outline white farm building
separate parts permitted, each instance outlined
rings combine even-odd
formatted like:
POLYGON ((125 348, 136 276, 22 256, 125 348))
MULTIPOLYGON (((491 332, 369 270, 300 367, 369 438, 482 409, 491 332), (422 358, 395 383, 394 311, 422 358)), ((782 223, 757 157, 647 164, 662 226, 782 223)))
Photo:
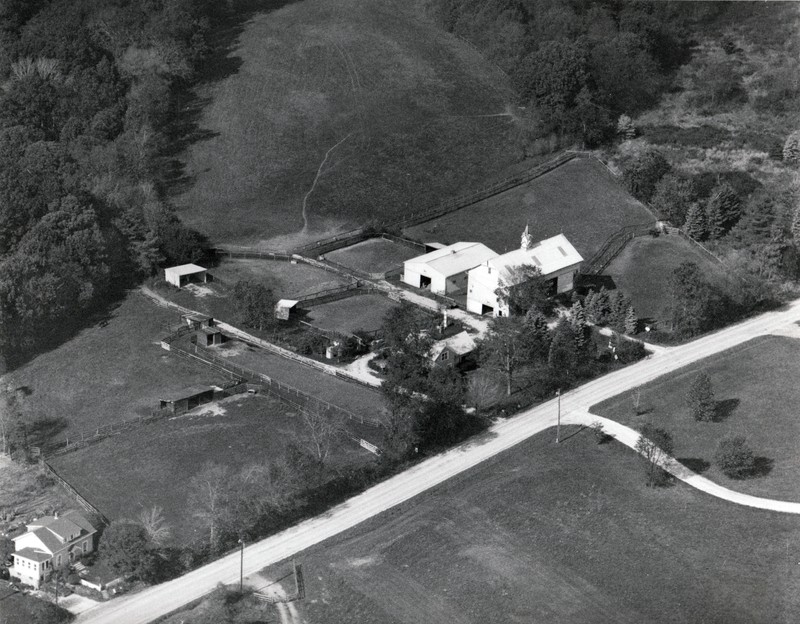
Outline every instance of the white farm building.
POLYGON ((473 242, 458 242, 408 260, 404 264, 403 282, 418 288, 428 288, 435 294, 448 295, 466 290, 468 282, 467 274, 469 270, 498 255, 484 244, 473 242))
POLYGON ((208 278, 207 269, 195 264, 187 264, 179 266, 171 267, 165 269, 165 280, 169 283, 179 288, 189 283, 198 281, 207 282, 208 278))
POLYGON ((510 285, 509 269, 523 265, 537 267, 546 279, 551 280, 553 293, 562 293, 572 290, 575 276, 584 260, 563 234, 534 243, 526 227, 522 237, 522 248, 490 258, 468 272, 467 310, 477 314, 490 314, 494 316, 509 316, 508 306, 499 301, 496 291, 502 286, 510 285))

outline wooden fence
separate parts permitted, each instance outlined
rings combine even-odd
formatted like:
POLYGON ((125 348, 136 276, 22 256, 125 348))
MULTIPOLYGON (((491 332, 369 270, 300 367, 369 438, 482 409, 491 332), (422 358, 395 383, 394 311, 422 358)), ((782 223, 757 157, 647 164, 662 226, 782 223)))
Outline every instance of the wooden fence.
POLYGON ((172 344, 171 351, 181 354, 185 357, 202 361, 219 371, 226 373, 233 377, 247 380, 250 384, 261 387, 265 391, 276 398, 301 410, 332 413, 354 421, 382 428, 383 424, 379 419, 365 417, 357 414, 321 399, 312 396, 289 385, 273 379, 265 374, 256 372, 248 368, 233 364, 226 359, 218 357, 207 349, 197 345, 192 345, 190 350, 172 344))
POLYGON ((43 469, 70 494, 83 509, 92 515, 98 520, 107 526, 110 522, 107 517, 103 514, 77 491, 74 487, 65 480, 42 458, 40 458, 40 464, 43 469))
POLYGON ((642 236, 647 234, 655 227, 655 223, 646 223, 634 225, 624 226, 612 234, 594 256, 582 267, 581 272, 588 275, 599 275, 608 265, 621 251, 629 241, 638 236, 642 236))

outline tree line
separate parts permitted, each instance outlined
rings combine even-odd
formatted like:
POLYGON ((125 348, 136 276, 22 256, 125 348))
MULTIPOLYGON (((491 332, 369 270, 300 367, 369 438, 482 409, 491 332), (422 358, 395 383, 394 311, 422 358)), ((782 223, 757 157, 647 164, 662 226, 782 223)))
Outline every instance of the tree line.
POLYGON ((182 225, 163 193, 162 172, 170 125, 177 113, 176 89, 193 83, 198 65, 209 54, 212 19, 223 17, 224 4, 191 0, 10 0, 0 5, 0 73, 5 87, 0 93, 0 346, 0 353, 11 365, 70 332, 78 319, 107 302, 117 291, 154 272, 162 264, 198 260, 206 244, 202 236, 182 225))

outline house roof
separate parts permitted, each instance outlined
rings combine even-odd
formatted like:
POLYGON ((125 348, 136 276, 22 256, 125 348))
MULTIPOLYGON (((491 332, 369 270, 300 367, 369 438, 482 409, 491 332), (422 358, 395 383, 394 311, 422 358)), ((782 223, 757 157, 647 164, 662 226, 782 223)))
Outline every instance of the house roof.
POLYGON ((583 261, 582 257, 563 234, 559 235, 537 242, 528 249, 518 249, 488 260, 487 265, 500 271, 519 265, 532 265, 538 267, 544 275, 551 274, 583 261))
POLYGON ((180 276, 193 274, 206 271, 208 270, 198 265, 192 264, 191 263, 167 268, 166 267, 165 271, 171 274, 180 276))
POLYGON ((281 308, 291 308, 297 305, 299 302, 298 300, 284 299, 280 299, 276 305, 276 309, 281 308))
POLYGON ((17 556, 20 556, 28 560, 40 562, 48 560, 53 556, 49 553, 38 551, 29 547, 20 550, 12 553, 17 556))
POLYGON ((425 264, 431 269, 445 276, 454 275, 471 269, 492 258, 497 256, 497 253, 481 243, 473 242, 459 242, 408 260, 405 264, 425 264))
POLYGON ((169 402, 172 402, 188 398, 214 390, 216 386, 208 385, 194 385, 162 395, 161 400, 169 402))
POLYGON ((446 348, 449 348, 458 355, 464 355, 471 352, 475 349, 476 345, 472 336, 465 331, 462 331, 454 336, 438 341, 431 347, 430 356, 433 359, 437 359, 446 348))

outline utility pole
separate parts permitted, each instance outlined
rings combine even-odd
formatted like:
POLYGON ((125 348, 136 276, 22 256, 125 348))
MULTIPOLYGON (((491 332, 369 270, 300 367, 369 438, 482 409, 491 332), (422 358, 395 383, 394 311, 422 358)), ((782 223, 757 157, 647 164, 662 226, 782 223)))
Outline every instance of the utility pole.
POLYGON ((244 543, 243 539, 239 539, 238 543, 240 544, 240 585, 239 590, 240 596, 243 592, 243 559, 244 543))
POLYGON ((560 401, 561 393, 560 387, 556 392, 558 403, 557 429, 556 443, 558 444, 560 441, 560 431, 561 409, 561 399, 560 401))

